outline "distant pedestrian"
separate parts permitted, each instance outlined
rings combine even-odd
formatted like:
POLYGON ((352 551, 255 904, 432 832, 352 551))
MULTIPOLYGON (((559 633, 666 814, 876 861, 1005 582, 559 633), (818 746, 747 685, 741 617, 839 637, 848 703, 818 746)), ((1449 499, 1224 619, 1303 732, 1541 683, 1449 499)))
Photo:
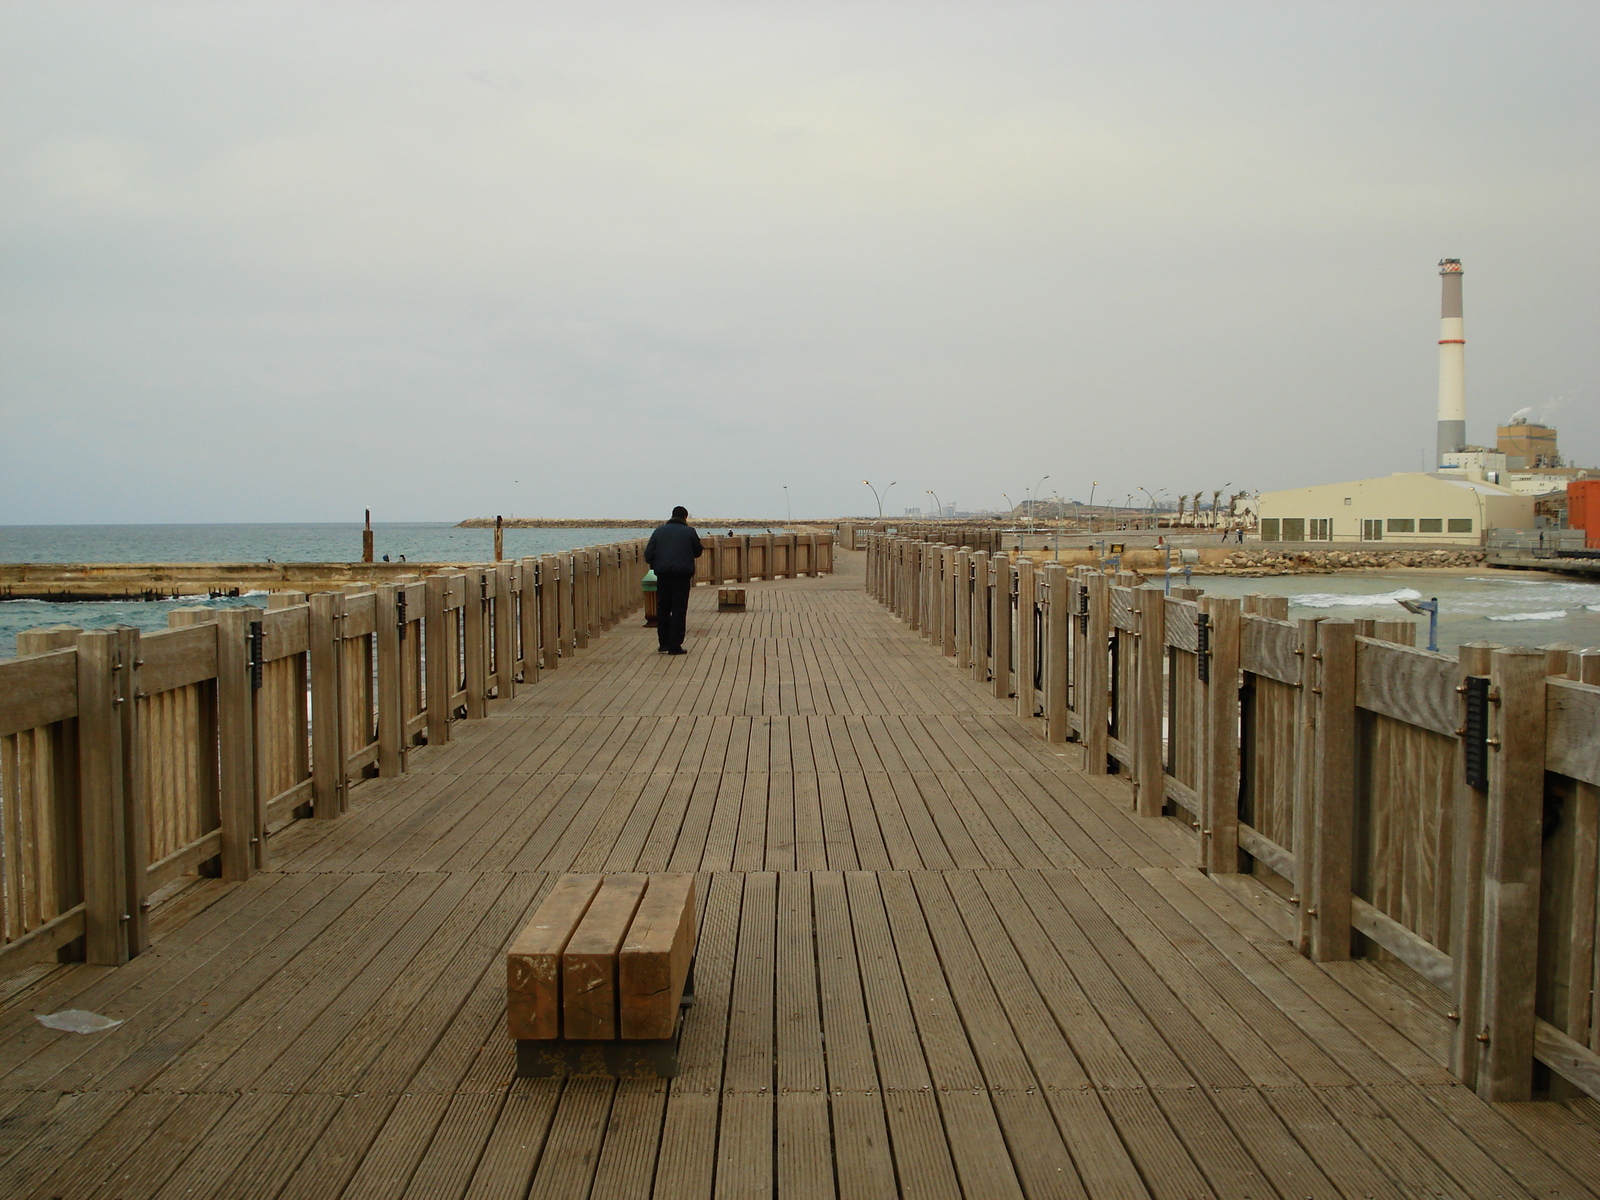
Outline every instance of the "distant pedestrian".
POLYGON ((703 552, 697 532, 687 524, 688 512, 682 505, 672 509, 671 519, 654 530, 645 549, 646 562, 656 575, 658 652, 683 655, 687 605, 695 571, 695 561, 703 552))

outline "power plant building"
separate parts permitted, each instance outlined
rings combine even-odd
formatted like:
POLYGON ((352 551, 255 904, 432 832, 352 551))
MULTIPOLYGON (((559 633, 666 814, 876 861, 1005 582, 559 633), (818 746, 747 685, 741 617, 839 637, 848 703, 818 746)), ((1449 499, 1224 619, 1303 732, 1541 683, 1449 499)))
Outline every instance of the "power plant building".
POLYGON ((1399 542, 1463 546, 1483 545, 1488 530, 1537 528, 1537 499, 1562 490, 1569 481, 1589 473, 1562 465, 1553 428, 1524 420, 1521 411, 1497 430, 1497 446, 1491 449, 1466 443, 1465 356, 1461 260, 1441 260, 1441 312, 1435 470, 1262 493, 1259 503, 1259 536, 1263 542, 1399 542))
POLYGON ((1535 499, 1481 479, 1451 479, 1417 471, 1376 478, 1261 493, 1259 507, 1259 529, 1262 542, 1394 542, 1467 546, 1481 546, 1485 531, 1499 528, 1530 529, 1534 527, 1535 499))

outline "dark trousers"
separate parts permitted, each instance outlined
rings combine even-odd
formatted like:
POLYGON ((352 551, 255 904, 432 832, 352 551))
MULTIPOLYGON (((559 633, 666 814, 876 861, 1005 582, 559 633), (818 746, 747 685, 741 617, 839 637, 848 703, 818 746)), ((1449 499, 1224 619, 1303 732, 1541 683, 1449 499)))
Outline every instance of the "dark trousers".
POLYGON ((685 634, 686 614, 689 595, 692 587, 693 575, 657 572, 657 627, 659 646, 663 649, 676 649, 682 647, 685 634))

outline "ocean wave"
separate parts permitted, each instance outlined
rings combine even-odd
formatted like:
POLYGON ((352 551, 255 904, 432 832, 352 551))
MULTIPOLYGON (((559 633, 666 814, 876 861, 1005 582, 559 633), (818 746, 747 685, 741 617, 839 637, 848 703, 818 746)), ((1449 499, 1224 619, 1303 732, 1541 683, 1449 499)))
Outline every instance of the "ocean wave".
POLYGON ((1587 611, 1600 612, 1600 604, 1590 604, 1584 606, 1587 611))
POLYGON ((1488 615, 1487 620, 1506 622, 1544 620, 1557 620, 1566 616, 1566 609, 1541 612, 1531 612, 1500 615, 1488 615))
POLYGON ((1388 593, 1370 594, 1315 593, 1289 596, 1291 603, 1297 606, 1311 608, 1359 607, 1377 607, 1403 600, 1421 600, 1421 592, 1410 588, 1400 588, 1388 593))

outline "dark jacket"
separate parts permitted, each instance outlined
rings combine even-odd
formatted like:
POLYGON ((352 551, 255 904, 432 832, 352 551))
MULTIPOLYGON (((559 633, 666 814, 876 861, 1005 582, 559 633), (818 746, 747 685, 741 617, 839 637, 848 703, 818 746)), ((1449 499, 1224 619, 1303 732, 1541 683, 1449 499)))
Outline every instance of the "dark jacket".
POLYGON ((646 563, 658 574, 692 575, 695 570, 695 561, 702 553, 702 545, 696 531, 684 521, 674 519, 656 528, 649 539, 645 551, 646 563))

